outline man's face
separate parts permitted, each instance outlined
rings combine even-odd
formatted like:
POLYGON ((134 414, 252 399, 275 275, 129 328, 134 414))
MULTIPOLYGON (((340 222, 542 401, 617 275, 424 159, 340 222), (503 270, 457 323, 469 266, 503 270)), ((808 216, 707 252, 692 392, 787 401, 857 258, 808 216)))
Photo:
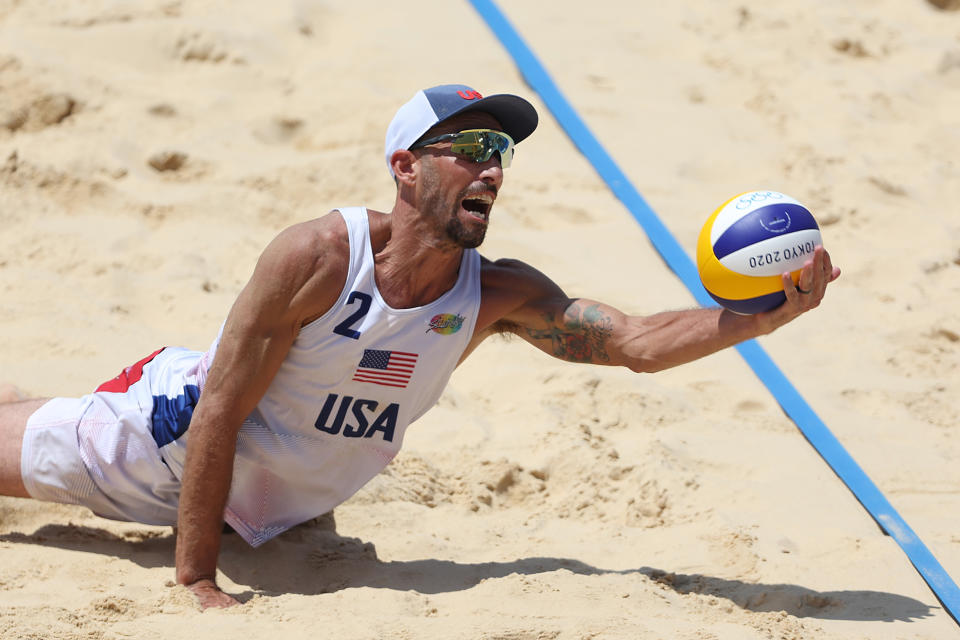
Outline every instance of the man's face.
MULTIPOLYGON (((450 150, 450 142, 443 142, 416 150, 421 167, 421 172, 417 187, 418 207, 421 211, 434 213, 438 226, 443 228, 445 236, 453 246, 464 248, 476 248, 484 239, 493 203, 502 184, 503 176, 499 155, 495 154, 485 162, 477 163, 457 155, 450 150)), ((474 112, 456 116, 432 128, 424 138, 471 129, 486 128, 501 131, 500 123, 490 114, 474 112)))

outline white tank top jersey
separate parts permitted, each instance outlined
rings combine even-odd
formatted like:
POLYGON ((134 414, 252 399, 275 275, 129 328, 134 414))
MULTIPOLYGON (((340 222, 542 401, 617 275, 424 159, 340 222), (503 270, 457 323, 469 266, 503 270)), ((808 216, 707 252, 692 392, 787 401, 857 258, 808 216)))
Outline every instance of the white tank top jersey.
MULTIPOLYGON (((293 526, 324 513, 344 501, 380 472, 399 452, 407 426, 435 404, 472 337, 480 301, 480 255, 473 249, 464 250, 456 285, 433 302, 417 308, 391 309, 377 290, 366 208, 346 208, 338 210, 349 228, 350 262, 346 283, 336 303, 325 315, 303 327, 270 387, 239 433, 231 489, 224 518, 250 545, 257 546, 293 526)), ((182 477, 189 429, 158 440, 163 458, 177 477, 182 477)), ((213 362, 220 336, 200 360, 194 378, 202 390, 208 363, 213 362)))

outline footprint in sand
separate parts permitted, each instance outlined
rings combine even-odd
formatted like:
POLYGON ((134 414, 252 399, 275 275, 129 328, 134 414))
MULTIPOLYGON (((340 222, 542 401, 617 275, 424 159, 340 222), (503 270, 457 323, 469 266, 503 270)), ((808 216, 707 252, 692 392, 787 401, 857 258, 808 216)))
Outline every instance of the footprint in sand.
POLYGON ((181 169, 188 159, 188 155, 184 152, 169 150, 165 150, 156 153, 150 156, 148 163, 152 168, 159 172, 171 172, 181 169))
POLYGON ((300 118, 284 116, 275 116, 266 121, 258 124, 253 128, 253 135, 260 141, 267 144, 281 144, 290 142, 303 130, 305 122, 300 118))
POLYGON ((228 50, 217 37, 209 33, 194 31, 180 36, 174 44, 174 57, 185 62, 218 63, 246 64, 245 58, 228 50))
POLYGON ((68 94, 62 93, 47 93, 35 98, 26 100, 14 107, 0 114, 0 126, 12 132, 18 131, 29 132, 37 131, 60 124, 64 120, 74 114, 78 106, 76 100, 68 94))

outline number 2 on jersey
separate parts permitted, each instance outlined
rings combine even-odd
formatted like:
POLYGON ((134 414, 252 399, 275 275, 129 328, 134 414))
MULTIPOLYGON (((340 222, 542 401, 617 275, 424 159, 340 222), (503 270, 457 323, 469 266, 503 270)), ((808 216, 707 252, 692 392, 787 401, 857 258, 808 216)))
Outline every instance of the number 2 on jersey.
POLYGON ((333 332, 346 337, 354 339, 359 339, 361 333, 350 327, 359 322, 368 312, 373 298, 368 294, 358 291, 354 291, 349 294, 347 305, 352 305, 354 302, 359 301, 359 308, 347 318, 333 329, 333 332))

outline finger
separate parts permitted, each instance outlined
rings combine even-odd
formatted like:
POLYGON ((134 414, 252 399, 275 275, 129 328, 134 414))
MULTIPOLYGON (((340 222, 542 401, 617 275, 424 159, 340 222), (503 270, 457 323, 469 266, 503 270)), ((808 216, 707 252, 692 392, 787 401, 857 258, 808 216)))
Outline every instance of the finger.
POLYGON ((824 272, 827 277, 827 281, 831 282, 835 280, 840 276, 841 270, 837 267, 833 266, 829 252, 825 251, 824 272))
POLYGON ((790 272, 785 272, 781 274, 781 280, 782 286, 785 292, 789 293, 790 289, 796 289, 792 279, 790 272))
POLYGON ((825 272, 826 252, 822 246, 818 246, 815 250, 814 255, 814 263, 812 269, 812 288, 817 290, 821 295, 825 289, 827 281, 827 275, 828 271, 825 272))
POLYGON ((830 279, 830 275, 833 270, 830 260, 829 255, 821 245, 815 248, 811 273, 811 285, 808 290, 812 291, 816 290, 817 295, 822 295, 825 291, 826 285, 830 279))
POLYGON ((806 295, 812 292, 816 284, 816 253, 813 259, 807 261, 802 268, 797 283, 796 288, 800 294, 806 295))
POLYGON ((796 301, 801 294, 798 290, 798 286, 794 284, 791 273, 789 272, 785 272, 781 274, 781 279, 784 292, 789 301, 796 301))

